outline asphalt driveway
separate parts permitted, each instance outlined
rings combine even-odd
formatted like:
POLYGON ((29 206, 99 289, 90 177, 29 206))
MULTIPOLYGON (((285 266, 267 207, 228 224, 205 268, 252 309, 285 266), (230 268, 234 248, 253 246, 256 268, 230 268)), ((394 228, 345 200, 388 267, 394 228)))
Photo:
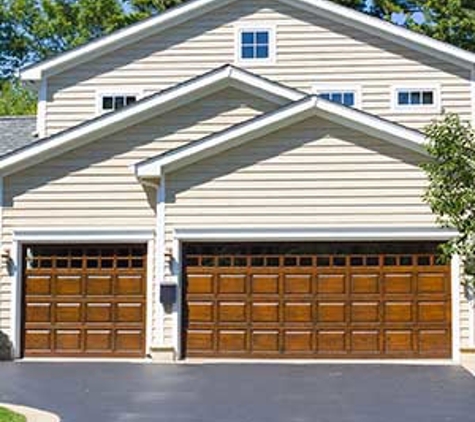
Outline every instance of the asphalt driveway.
POLYGON ((127 421, 182 422, 419 422, 475 421, 475 378, 460 367, 329 365, 175 365, 168 366, 131 364, 9 363, 0 365, 0 402, 19 403, 56 412, 67 422, 123 422, 127 421))

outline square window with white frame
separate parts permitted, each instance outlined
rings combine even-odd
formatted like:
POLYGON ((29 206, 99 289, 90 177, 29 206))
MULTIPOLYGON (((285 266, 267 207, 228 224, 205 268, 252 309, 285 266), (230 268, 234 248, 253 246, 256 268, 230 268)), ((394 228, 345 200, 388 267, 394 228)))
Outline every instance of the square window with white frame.
POLYGON ((239 29, 237 43, 237 55, 238 61, 251 62, 260 62, 273 60, 274 50, 274 43, 273 39, 274 33, 272 29, 268 29, 248 28, 244 27, 239 29))
POLYGON ((114 111, 118 110, 135 103, 138 99, 138 95, 134 94, 130 94, 101 94, 99 100, 99 109, 101 113, 105 113, 114 111))

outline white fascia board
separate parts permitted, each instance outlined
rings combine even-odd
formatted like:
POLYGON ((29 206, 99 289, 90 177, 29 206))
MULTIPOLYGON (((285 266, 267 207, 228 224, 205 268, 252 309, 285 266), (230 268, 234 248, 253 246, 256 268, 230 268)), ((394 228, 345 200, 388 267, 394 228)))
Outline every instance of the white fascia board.
POLYGON ((226 150, 240 145, 250 140, 258 137, 305 119, 314 108, 318 100, 317 97, 311 96, 306 99, 296 104, 247 124, 242 125, 236 128, 214 136, 203 142, 179 150, 173 153, 152 160, 137 164, 135 170, 137 177, 161 177, 165 169, 169 172, 191 164, 209 156, 217 154, 226 150))
POLYGON ((320 99, 317 108, 318 110, 317 114, 333 122, 359 131, 374 137, 381 138, 397 145, 411 150, 428 157, 429 155, 425 147, 426 140, 425 136, 421 133, 370 115, 352 108, 343 106, 326 100, 320 99))
POLYGON ((278 0, 291 6, 300 8, 311 13, 325 16, 341 24, 345 24, 375 35, 417 51, 437 57, 449 63, 456 63, 465 68, 472 69, 475 63, 475 54, 444 42, 442 42, 375 17, 339 5, 326 0, 278 0))
POLYGON ((274 101, 279 104, 304 98, 305 94, 243 71, 235 67, 228 65, 209 73, 190 82, 186 82, 161 94, 132 106, 106 116, 90 123, 54 136, 49 140, 35 144, 17 153, 0 160, 0 175, 7 175, 35 163, 35 160, 41 161, 82 145, 95 139, 109 135, 145 120, 158 112, 162 114, 222 89, 227 84, 237 84, 239 88, 248 87, 248 92, 258 96, 274 101))
POLYGON ((154 17, 135 24, 70 51, 64 53, 59 56, 30 67, 21 72, 21 79, 27 81, 32 81, 39 80, 44 77, 49 77, 76 65, 115 50, 121 47, 161 32, 172 27, 209 12, 219 7, 222 7, 236 0, 195 0, 173 8, 154 17))
POLYGON ((327 227, 310 226, 308 227, 264 227, 202 228, 198 227, 178 228, 174 229, 174 237, 182 241, 198 241, 202 242, 229 241, 354 241, 445 241, 457 236, 458 232, 455 230, 426 227, 421 228, 376 226, 366 227, 327 227))

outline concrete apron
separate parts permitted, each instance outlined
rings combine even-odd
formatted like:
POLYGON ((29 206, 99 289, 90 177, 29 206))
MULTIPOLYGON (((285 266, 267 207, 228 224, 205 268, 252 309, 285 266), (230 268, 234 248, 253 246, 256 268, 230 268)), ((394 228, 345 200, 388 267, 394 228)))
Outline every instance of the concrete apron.
POLYGON ((6 404, 0 403, 0 407, 2 407, 17 413, 25 416, 28 422, 60 422, 61 420, 58 416, 52 413, 44 411, 23 406, 17 405, 6 404))

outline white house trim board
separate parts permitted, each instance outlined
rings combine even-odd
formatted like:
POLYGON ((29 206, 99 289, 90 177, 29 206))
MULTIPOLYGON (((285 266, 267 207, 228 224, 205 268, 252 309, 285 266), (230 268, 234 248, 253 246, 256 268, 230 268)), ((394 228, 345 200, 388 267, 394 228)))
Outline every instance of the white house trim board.
MULTIPOLYGON (((68 52, 62 54, 54 58, 24 69, 21 74, 21 78, 26 81, 35 81, 48 77, 95 58, 190 20, 198 16, 208 13, 219 7, 223 7, 237 0, 194 0, 164 12, 155 17, 145 20, 68 52)), ((475 61, 475 54, 384 21, 325 0, 278 0, 284 3, 333 20, 339 23, 351 26, 376 36, 382 37, 411 49, 435 56, 450 63, 457 63, 462 66, 471 69, 475 61)))
POLYGON ((39 87, 38 94, 37 120, 37 126, 36 124, 37 129, 38 137, 42 138, 46 136, 46 130, 47 108, 47 79, 42 79, 39 87))
POLYGON ((146 160, 136 165, 135 170, 138 177, 160 177, 165 171, 170 172, 217 154, 296 123, 314 115, 322 117, 340 125, 356 130, 414 151, 423 155, 428 155, 424 146, 425 136, 421 133, 373 116, 355 109, 347 107, 322 99, 315 95, 311 95, 290 105, 217 134, 163 154, 155 158, 146 160))
POLYGON ((452 306, 452 340, 453 344, 452 355, 454 362, 459 363, 461 359, 461 342, 460 305, 461 273, 460 275, 461 264, 459 255, 454 255, 451 262, 451 284, 452 290, 451 294, 452 306))
POLYGON ((152 117, 180 107, 210 94, 228 86, 245 86, 256 95, 261 95, 268 99, 272 99, 279 104, 300 99, 306 96, 300 92, 244 71, 230 65, 226 65, 142 100, 128 107, 102 116, 73 128, 34 143, 30 146, 8 155, 0 161, 0 175, 7 175, 87 143, 97 139, 114 133, 152 117))
MULTIPOLYGON (((11 300, 11 339, 14 358, 21 358, 21 342, 22 312, 23 260, 22 253, 23 245, 29 243, 43 244, 62 243, 70 244, 77 243, 147 243, 147 263, 155 257, 153 246, 154 230, 138 228, 123 229, 119 228, 85 229, 70 229, 46 228, 42 229, 26 228, 26 229, 14 231, 12 249, 9 256, 13 262, 14 273, 11 300)), ((147 309, 152 309, 154 298, 150 291, 154 276, 148 265, 147 282, 147 309)), ((150 351, 151 339, 151 329, 153 322, 152 313, 147 311, 146 330, 146 353, 150 351)))
POLYGON ((158 321, 159 321, 157 332, 157 344, 152 345, 155 347, 164 347, 164 341, 165 337, 164 328, 164 309, 161 303, 160 296, 160 286, 165 280, 165 267, 166 263, 165 256, 166 252, 165 233, 166 191, 165 178, 161 178, 157 191, 156 225, 156 281, 157 279, 156 287, 158 291, 156 295, 157 301, 156 305, 158 321))

